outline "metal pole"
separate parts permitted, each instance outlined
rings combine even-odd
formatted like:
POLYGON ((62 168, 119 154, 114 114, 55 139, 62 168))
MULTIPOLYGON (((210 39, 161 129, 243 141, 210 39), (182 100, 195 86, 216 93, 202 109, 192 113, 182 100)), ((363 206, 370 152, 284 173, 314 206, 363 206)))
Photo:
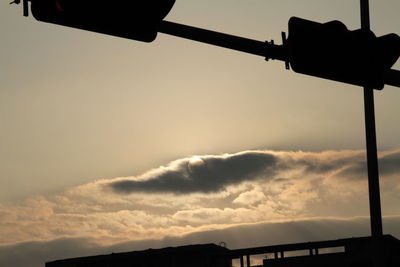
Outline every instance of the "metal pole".
MULTIPOLYGON (((368 176, 369 197, 370 213, 371 235, 375 237, 383 235, 381 208, 380 197, 379 176, 377 152, 376 135, 375 117, 374 104, 374 93, 372 88, 364 87, 364 99, 365 121, 366 140, 367 154, 368 176)), ((370 30, 369 4, 369 0, 360 0, 361 12, 361 27, 366 30, 370 30)))
POLYGON ((272 43, 264 42, 255 40, 232 35, 200 28, 181 24, 167 21, 162 21, 158 30, 158 32, 179 37, 212 45, 222 47, 255 55, 261 56, 267 59, 275 59, 285 61, 287 61, 287 57, 285 49, 283 45, 276 45, 272 43))

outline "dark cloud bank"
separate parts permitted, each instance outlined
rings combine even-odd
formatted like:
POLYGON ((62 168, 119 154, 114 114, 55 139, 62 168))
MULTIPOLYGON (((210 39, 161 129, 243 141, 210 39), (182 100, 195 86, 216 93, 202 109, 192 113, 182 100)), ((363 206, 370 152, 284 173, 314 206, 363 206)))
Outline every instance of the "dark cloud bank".
POLYGON ((124 180, 111 183, 110 185, 113 190, 121 193, 144 192, 170 192, 178 194, 201 192, 207 193, 219 191, 227 186, 240 183, 245 181, 257 179, 261 172, 267 176, 273 176, 277 159, 274 155, 266 153, 248 152, 246 153, 240 153, 229 156, 207 156, 201 157, 202 164, 190 166, 190 159, 173 162, 174 167, 170 166, 164 169, 158 171, 145 180, 141 181, 129 180, 124 180))
MULTIPOLYGON (((392 175, 400 174, 400 151, 394 151, 379 157, 379 171, 381 178, 392 175)), ((338 178, 357 179, 357 180, 364 179, 367 175, 367 167, 365 159, 364 158, 355 159, 346 167, 336 175, 338 178)))
MULTIPOLYGON (((321 153, 313 153, 298 157, 292 157, 297 152, 284 152, 278 153, 259 151, 248 151, 235 154, 220 156, 206 156, 200 157, 204 164, 198 164, 190 167, 190 159, 183 159, 172 162, 166 167, 162 167, 140 176, 138 180, 128 179, 114 181, 107 184, 114 192, 125 194, 139 192, 186 194, 199 192, 204 193, 216 192, 222 190, 228 186, 259 179, 269 180, 275 178, 283 178, 278 176, 280 171, 297 169, 301 169, 304 175, 312 174, 323 175, 329 172, 337 171, 336 178, 355 180, 366 178, 366 169, 365 152, 337 152, 336 158, 330 158, 321 153)), ((380 170, 382 175, 392 175, 400 172, 400 151, 394 151, 380 156, 380 170)))
MULTIPOLYGON (((45 242, 34 242, 24 243, 12 246, 6 246, 0 247, 0 266, 5 267, 44 267, 45 262, 59 259, 92 255, 107 254, 114 252, 119 252, 139 250, 150 248, 157 248, 202 243, 218 243, 221 241, 225 241, 230 249, 238 248, 280 244, 296 242, 300 242, 335 239, 349 237, 369 236, 369 218, 357 218, 349 220, 327 219, 319 219, 277 223, 264 223, 231 227, 226 229, 193 233, 182 237, 170 237, 159 240, 146 240, 122 243, 108 247, 97 246, 86 239, 62 239, 45 242)), ((384 219, 384 225, 385 233, 389 233, 399 238, 400 236, 400 217, 388 217, 384 219)))

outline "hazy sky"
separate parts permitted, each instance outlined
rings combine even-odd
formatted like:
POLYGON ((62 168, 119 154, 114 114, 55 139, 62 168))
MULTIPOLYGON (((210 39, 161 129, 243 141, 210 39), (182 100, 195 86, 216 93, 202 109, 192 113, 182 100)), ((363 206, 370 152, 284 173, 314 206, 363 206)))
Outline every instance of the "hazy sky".
MULTIPOLYGON (((364 161, 364 130, 362 88, 301 75, 285 70, 283 62, 266 61, 262 58, 160 34, 154 42, 149 44, 43 23, 22 16, 22 8, 3 2, 0 9, 0 31, 1 35, 0 67, 0 265, 4 266, 19 259, 22 267, 28 260, 38 264, 47 260, 97 253, 200 242, 218 242, 224 239, 232 247, 264 245, 265 236, 280 229, 283 234, 268 240, 277 243, 365 235, 369 234, 364 161), (260 228, 266 229, 263 236, 252 234, 260 228)), ((295 16, 323 22, 339 19, 351 29, 359 28, 359 1, 355 0, 177 0, 167 20, 224 32, 263 41, 273 39, 280 44, 280 31, 287 31, 288 18, 295 16)), ((385 232, 400 236, 400 229, 395 227, 399 220, 400 175, 400 125, 398 121, 400 88, 386 86, 384 90, 375 92, 378 142, 381 160, 383 209, 385 217, 385 232)), ((400 34, 400 2, 396 0, 371 1, 371 27, 378 36, 392 32, 400 34)))

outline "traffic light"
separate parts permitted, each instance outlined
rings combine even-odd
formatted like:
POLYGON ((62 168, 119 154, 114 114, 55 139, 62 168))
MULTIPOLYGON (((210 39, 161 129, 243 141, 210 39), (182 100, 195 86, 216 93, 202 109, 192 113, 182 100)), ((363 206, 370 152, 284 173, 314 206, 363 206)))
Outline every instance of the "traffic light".
POLYGON ((156 37, 159 25, 163 19, 168 13, 176 0, 140 0, 118 1, 98 1, 76 0, 30 0, 32 13, 36 20, 91 31, 120 37, 147 42, 153 41, 156 37))
POLYGON ((349 31, 344 24, 338 21, 332 21, 323 24, 295 17, 292 17, 289 21, 289 35, 286 45, 290 65, 295 72, 366 87, 377 89, 383 89, 384 85, 384 73, 389 70, 396 61, 400 55, 400 37, 395 34, 390 34, 380 37, 376 37, 374 33, 370 31, 359 29, 360 30, 349 31))

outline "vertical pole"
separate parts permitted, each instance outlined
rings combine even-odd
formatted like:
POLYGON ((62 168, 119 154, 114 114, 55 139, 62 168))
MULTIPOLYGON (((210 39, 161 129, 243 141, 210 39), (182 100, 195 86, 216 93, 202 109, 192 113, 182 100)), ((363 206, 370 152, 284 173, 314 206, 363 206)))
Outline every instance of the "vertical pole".
MULTIPOLYGON (((366 141, 367 155, 368 177, 369 197, 370 213, 371 235, 375 237, 383 235, 382 224, 381 206, 380 199, 379 176, 377 153, 376 134, 374 102, 374 93, 372 88, 364 87, 364 99, 365 121, 366 141)), ((370 0, 360 0, 361 12, 361 27, 366 30, 370 30, 369 1, 370 0)))

